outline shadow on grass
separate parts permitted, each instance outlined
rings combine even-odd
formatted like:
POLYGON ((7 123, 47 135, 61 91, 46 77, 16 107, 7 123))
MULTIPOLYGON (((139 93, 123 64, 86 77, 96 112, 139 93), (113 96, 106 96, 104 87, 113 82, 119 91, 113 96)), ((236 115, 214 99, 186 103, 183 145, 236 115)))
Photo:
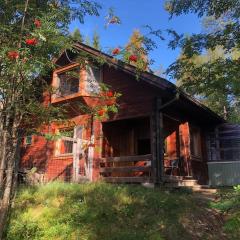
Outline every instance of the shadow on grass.
MULTIPOLYGON (((153 240, 172 240, 181 239, 188 240, 201 239, 204 233, 200 234, 190 231, 184 223, 189 213, 198 213, 202 209, 190 193, 182 192, 171 193, 162 189, 147 189, 141 186, 131 185, 113 185, 102 183, 93 183, 80 185, 55 182, 44 186, 28 188, 22 188, 19 192, 14 207, 11 212, 10 223, 6 232, 6 239, 11 240, 49 240, 53 239, 76 240, 142 240, 146 239, 153 240)), ((203 239, 215 239, 206 237, 203 239)), ((194 224, 194 222, 190 222, 187 224, 194 224)))

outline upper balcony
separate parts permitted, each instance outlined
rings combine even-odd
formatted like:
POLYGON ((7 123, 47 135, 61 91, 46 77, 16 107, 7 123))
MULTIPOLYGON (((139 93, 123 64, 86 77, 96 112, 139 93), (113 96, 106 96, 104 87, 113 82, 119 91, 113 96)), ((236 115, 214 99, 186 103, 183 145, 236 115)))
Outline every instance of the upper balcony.
POLYGON ((81 68, 79 64, 72 64, 58 69, 53 72, 52 86, 55 90, 54 94, 52 95, 51 102, 56 103, 78 98, 79 97, 84 97, 93 96, 99 93, 100 89, 100 84, 102 81, 102 70, 100 67, 90 64, 89 64, 81 68))

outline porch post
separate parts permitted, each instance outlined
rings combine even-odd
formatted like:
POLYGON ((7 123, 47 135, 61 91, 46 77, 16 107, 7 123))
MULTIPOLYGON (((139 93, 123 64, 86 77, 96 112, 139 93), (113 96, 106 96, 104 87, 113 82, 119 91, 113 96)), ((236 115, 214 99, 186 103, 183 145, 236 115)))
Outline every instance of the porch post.
POLYGON ((152 168, 153 182, 157 184, 161 183, 163 179, 163 163, 164 159, 163 146, 163 118, 162 113, 159 109, 162 103, 161 98, 157 98, 155 101, 153 111, 151 122, 151 126, 152 134, 151 133, 152 140, 152 168))
POLYGON ((155 103, 154 101, 153 110, 151 116, 150 122, 151 126, 150 125, 151 133, 151 152, 152 156, 151 167, 151 174, 152 182, 155 183, 156 183, 156 175, 157 177, 156 170, 157 172, 156 167, 156 116, 155 103))

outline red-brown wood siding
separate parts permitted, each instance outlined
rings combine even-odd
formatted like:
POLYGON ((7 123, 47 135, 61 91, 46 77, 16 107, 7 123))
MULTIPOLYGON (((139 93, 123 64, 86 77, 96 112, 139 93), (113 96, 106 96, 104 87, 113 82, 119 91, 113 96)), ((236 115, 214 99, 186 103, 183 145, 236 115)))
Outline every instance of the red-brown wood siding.
MULTIPOLYGON (((112 67, 104 66, 103 75, 103 82, 110 85, 113 91, 120 92, 122 95, 118 101, 119 105, 119 112, 112 117, 109 121, 140 117, 145 116, 150 117, 153 110, 153 105, 155 97, 160 95, 160 90, 145 82, 137 80, 136 78, 112 67)), ((65 179, 71 172, 72 158, 54 158, 54 143, 50 141, 46 141, 43 137, 39 137, 35 136, 32 145, 23 147, 21 165, 22 168, 26 168, 37 167, 39 171, 46 172, 46 180, 52 180, 56 178, 65 179), (57 165, 59 168, 53 168, 57 165)), ((176 126, 179 127, 180 143, 180 156, 183 157, 184 163, 184 174, 192 174, 197 177, 199 173, 204 177, 199 177, 199 179, 206 179, 206 164, 202 162, 191 161, 191 165, 190 163, 189 126, 188 121, 176 126)), ((94 135, 95 141, 94 145, 93 168, 93 172, 92 179, 96 181, 99 177, 99 162, 102 152, 102 142, 107 145, 106 140, 101 137, 102 133, 102 125, 99 121, 95 121, 93 125, 94 127, 94 135)), ((69 114, 69 120, 75 122, 76 125, 85 125, 84 139, 89 140, 91 136, 90 121, 88 116, 82 114, 76 110, 74 112, 70 107, 69 114)), ((170 132, 167 138, 167 147, 168 155, 172 158, 177 156, 176 141, 176 134, 175 130, 170 132)), ((91 106, 95 106, 97 102, 95 97, 94 99, 88 96, 78 96, 82 101, 91 106)), ((122 154, 136 154, 128 147, 127 140, 131 138, 127 135, 121 140, 120 137, 117 141, 126 141, 126 150, 121 150, 122 154)), ((45 92, 43 104, 47 105, 50 100, 50 96, 45 92)), ((104 154, 111 156, 112 154, 111 149, 106 146, 104 154)), ((54 131, 62 126, 54 126, 53 124, 51 131, 54 131)), ((74 104, 75 99, 74 98, 67 100, 71 103, 74 104)), ((124 129, 117 129, 121 132, 124 132, 124 129)), ((118 137, 118 133, 116 130, 116 137, 118 137)), ((167 128, 167 124, 163 127, 167 128)), ((205 143, 203 139, 203 144, 205 143)))

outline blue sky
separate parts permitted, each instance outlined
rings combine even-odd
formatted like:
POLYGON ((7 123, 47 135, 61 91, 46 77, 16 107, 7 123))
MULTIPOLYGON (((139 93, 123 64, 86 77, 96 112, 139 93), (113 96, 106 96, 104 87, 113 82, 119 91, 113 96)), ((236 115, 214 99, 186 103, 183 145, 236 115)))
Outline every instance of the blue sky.
MULTIPOLYGON (((83 35, 91 38, 95 30, 99 33, 102 50, 106 51, 110 48, 118 46, 124 46, 128 41, 134 29, 145 30, 141 27, 147 24, 156 29, 163 29, 172 28, 178 32, 187 34, 196 33, 201 31, 201 20, 192 14, 175 17, 170 20, 168 14, 164 9, 164 0, 97 0, 103 7, 100 17, 86 17, 84 25, 76 21, 70 25, 70 31, 72 31, 78 27, 83 35), (105 17, 107 15, 109 7, 113 7, 117 16, 119 16, 122 22, 120 25, 111 25, 106 28, 105 25, 106 22, 105 17)), ((179 49, 173 51, 167 47, 167 41, 157 40, 158 48, 150 53, 150 58, 156 62, 150 67, 154 70, 159 69, 161 65, 165 69, 179 56, 179 49)))

